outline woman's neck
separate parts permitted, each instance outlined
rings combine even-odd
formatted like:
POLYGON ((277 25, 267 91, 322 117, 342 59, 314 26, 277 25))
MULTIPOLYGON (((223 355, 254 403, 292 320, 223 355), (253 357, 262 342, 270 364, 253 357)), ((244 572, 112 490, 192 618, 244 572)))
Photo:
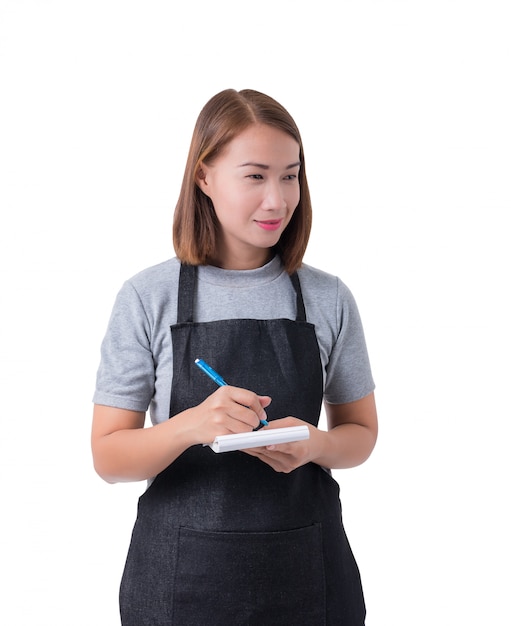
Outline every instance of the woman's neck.
POLYGON ((222 269, 231 270, 249 270, 256 269, 265 265, 273 258, 275 252, 271 249, 261 250, 261 254, 258 254, 238 256, 233 254, 227 255, 221 255, 210 260, 210 264, 222 269))

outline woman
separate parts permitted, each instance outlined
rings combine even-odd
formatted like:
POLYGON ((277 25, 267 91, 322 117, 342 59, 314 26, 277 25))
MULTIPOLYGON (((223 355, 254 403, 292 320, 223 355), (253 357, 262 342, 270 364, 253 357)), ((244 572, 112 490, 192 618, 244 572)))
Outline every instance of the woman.
POLYGON ((377 418, 372 377, 360 318, 351 293, 338 278, 302 263, 311 227, 311 208, 301 136, 290 114, 272 98, 253 90, 226 90, 213 97, 200 112, 193 135, 181 191, 174 217, 175 258, 143 271, 125 283, 119 292, 103 344, 94 402, 92 446, 95 469, 108 482, 148 480, 148 488, 141 497, 120 589, 121 621, 126 626, 229 624, 363 625, 365 606, 358 569, 343 529, 338 487, 329 470, 356 466, 369 458, 377 438, 377 418), (207 445, 219 435, 252 431, 263 420, 269 420, 268 429, 307 424, 310 439, 216 455, 207 445), (229 384, 218 387, 195 366, 200 357, 220 372, 229 384), (317 428, 322 404, 325 409, 328 431, 317 428), (152 425, 144 428, 145 412, 150 407, 152 425))

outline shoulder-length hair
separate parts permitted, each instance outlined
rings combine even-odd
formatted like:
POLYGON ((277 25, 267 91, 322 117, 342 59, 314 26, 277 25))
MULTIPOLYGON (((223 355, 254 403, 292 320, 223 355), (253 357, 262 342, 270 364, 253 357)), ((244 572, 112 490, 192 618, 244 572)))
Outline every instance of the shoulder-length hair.
POLYGON ((290 135, 298 143, 300 164, 299 173, 300 199, 292 218, 274 249, 280 255, 287 272, 291 274, 301 266, 311 230, 312 212, 309 190, 306 177, 302 140, 297 125, 286 109, 271 97, 256 91, 227 89, 212 97, 200 112, 194 129, 179 198, 175 209, 173 227, 173 241, 176 254, 183 264, 206 265, 215 257, 219 224, 210 199, 203 193, 196 181, 202 163, 210 164, 232 140, 249 126, 256 123, 262 123, 279 129, 290 135))

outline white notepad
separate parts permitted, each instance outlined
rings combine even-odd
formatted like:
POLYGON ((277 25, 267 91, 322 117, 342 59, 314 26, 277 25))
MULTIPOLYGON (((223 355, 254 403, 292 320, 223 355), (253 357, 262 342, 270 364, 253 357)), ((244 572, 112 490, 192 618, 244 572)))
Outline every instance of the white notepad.
POLYGON ((217 436, 213 442, 208 445, 217 453, 244 449, 261 446, 304 440, 309 438, 309 430, 307 426, 286 427, 273 429, 262 429, 251 432, 217 436))

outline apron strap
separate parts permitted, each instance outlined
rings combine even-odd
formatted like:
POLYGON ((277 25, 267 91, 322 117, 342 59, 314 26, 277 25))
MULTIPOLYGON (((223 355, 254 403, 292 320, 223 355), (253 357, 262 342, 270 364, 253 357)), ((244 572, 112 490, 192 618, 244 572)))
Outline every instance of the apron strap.
POLYGON ((195 286, 197 271, 197 266, 182 263, 181 266, 179 279, 178 302, 177 323, 189 323, 193 322, 194 299, 195 291, 195 286))
MULTIPOLYGON (((177 323, 189 323, 193 322, 195 287, 197 272, 197 266, 182 263, 180 271, 178 297, 178 308, 177 323)), ((296 294, 296 321, 306 322, 306 315, 300 281, 297 273, 290 274, 290 279, 295 290, 296 294)))
POLYGON ((300 281, 297 273, 296 272, 292 274, 291 273, 290 278, 296 293, 296 304, 297 312, 296 321, 306 322, 306 314, 305 309, 301 287, 300 281))

